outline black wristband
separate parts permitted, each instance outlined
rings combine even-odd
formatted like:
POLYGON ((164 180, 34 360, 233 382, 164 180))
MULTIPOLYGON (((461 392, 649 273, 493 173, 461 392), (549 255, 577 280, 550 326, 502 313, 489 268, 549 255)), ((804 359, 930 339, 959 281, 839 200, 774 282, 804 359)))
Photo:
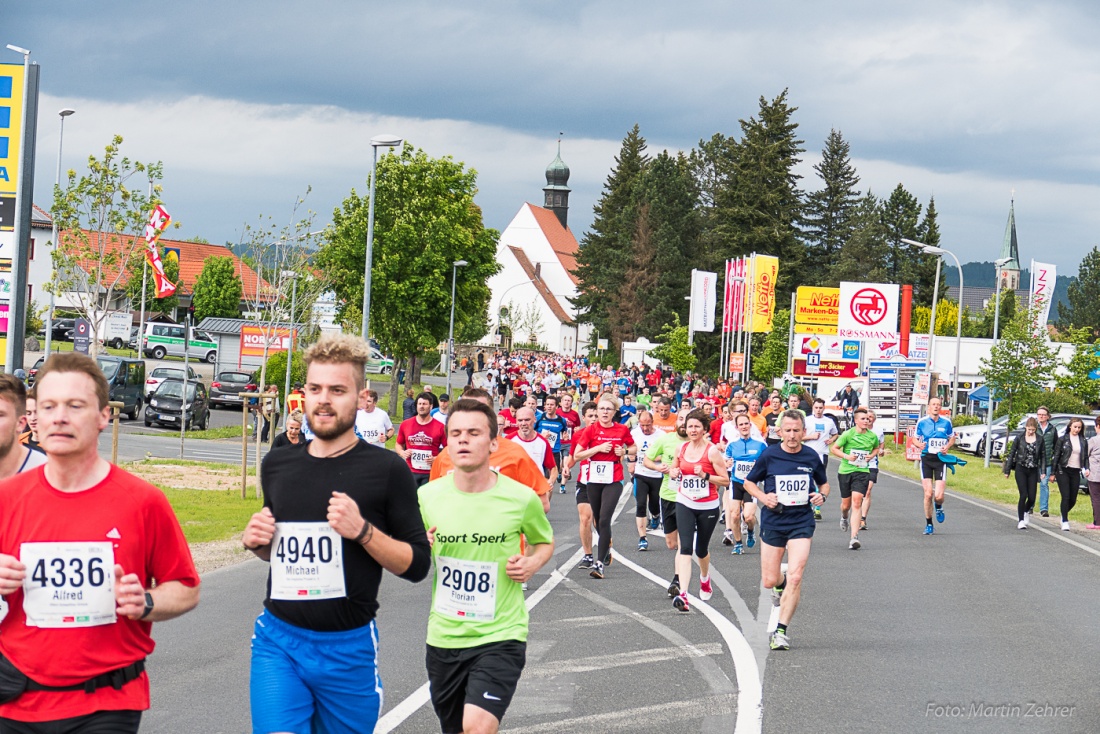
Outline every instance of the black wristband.
POLYGON ((362 543, 363 539, 367 536, 368 532, 371 530, 372 526, 370 522, 365 520, 364 525, 362 529, 355 539, 356 544, 362 543))

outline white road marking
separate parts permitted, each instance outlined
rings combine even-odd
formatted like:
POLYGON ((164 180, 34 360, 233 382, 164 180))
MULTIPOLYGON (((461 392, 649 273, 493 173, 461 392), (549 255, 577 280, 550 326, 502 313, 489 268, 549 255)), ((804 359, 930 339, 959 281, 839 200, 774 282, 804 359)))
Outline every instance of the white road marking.
POLYGON ((687 718, 698 718, 702 711, 707 717, 733 714, 733 695, 715 695, 696 699, 658 704, 567 719, 528 726, 503 729, 501 734, 540 734, 544 732, 583 731, 608 731, 616 729, 639 730, 639 724, 643 723, 648 728, 658 725, 669 725, 687 718))
POLYGON ((678 646, 593 656, 568 660, 559 660, 541 664, 524 672, 528 677, 549 677, 571 673, 580 673, 686 658, 696 658, 723 654, 722 644, 716 642, 698 645, 690 644, 678 646))

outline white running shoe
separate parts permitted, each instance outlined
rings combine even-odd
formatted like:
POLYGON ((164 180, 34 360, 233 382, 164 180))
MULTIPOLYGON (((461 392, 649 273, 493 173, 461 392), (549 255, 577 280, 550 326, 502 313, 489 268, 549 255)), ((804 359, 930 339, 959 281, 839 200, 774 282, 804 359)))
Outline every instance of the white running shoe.
POLYGON ((703 601, 707 601, 711 599, 713 594, 711 581, 709 577, 705 580, 700 579, 700 599, 703 601))
POLYGON ((1025 513, 1024 518, 1022 522, 1024 528, 1028 527, 1030 523, 1030 519, 1031 513, 1025 513))
POLYGON ((1026 519, 1019 521, 1017 527, 1019 529, 1026 529, 1028 524, 1027 523, 1026 519))
POLYGON ((1061 529, 1068 532, 1070 529, 1070 525, 1068 521, 1063 521, 1061 524, 1061 529))

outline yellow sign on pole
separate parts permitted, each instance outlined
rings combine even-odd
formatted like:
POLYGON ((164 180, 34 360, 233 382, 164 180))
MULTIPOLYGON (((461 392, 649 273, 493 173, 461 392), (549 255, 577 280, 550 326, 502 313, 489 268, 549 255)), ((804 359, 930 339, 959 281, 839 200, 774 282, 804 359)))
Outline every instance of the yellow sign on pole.
POLYGON ((795 333, 802 334, 832 335, 836 335, 838 329, 837 324, 814 324, 796 323, 795 328, 795 333))
POLYGON ((749 303, 750 312, 746 319, 749 325, 748 330, 752 332, 770 332, 772 328, 772 320, 775 307, 776 295, 775 291, 778 267, 778 257, 763 255, 755 255, 752 259, 752 271, 750 275, 750 287, 751 299, 749 303))
POLYGON ((799 286, 796 293, 796 306, 795 321, 800 324, 818 324, 831 325, 835 328, 831 333, 836 333, 835 327, 838 323, 840 292, 838 288, 799 286))

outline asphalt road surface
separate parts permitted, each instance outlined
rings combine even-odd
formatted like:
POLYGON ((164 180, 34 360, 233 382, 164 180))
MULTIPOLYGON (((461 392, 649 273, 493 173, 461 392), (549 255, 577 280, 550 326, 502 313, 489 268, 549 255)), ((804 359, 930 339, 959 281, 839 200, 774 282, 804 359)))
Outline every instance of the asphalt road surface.
MULTIPOLYGON (((649 552, 636 552, 632 499, 615 523, 616 559, 601 582, 574 567, 579 556, 573 495, 554 495, 551 516, 558 542, 554 560, 532 582, 527 596, 532 618, 526 669, 502 732, 912 732, 1097 731, 1100 691, 1092 684, 1100 654, 1100 628, 1095 624, 1100 574, 1100 545, 1079 532, 1061 533, 1053 523, 1018 532, 1014 514, 981 502, 949 496, 946 522, 925 538, 919 487, 909 480, 884 476, 877 487, 862 550, 847 551, 847 533, 839 530, 839 495, 829 501, 817 531, 799 610, 791 626, 792 650, 771 653, 765 639, 774 619, 770 596, 759 586, 759 546, 742 557, 731 556, 718 540, 712 548, 715 595, 707 605, 694 600, 690 614, 675 612, 665 592, 673 561, 660 536, 651 534, 649 552)), ((206 575, 199 609, 183 618, 154 626, 158 647, 149 664, 154 706, 144 719, 143 732, 249 732, 249 636, 263 598, 266 563, 251 561, 206 575)), ((380 657, 386 704, 377 732, 439 732, 438 723, 427 700, 423 657, 430 584, 411 584, 387 575, 381 589, 380 657)), ((698 591, 697 569, 690 591, 698 591)))

